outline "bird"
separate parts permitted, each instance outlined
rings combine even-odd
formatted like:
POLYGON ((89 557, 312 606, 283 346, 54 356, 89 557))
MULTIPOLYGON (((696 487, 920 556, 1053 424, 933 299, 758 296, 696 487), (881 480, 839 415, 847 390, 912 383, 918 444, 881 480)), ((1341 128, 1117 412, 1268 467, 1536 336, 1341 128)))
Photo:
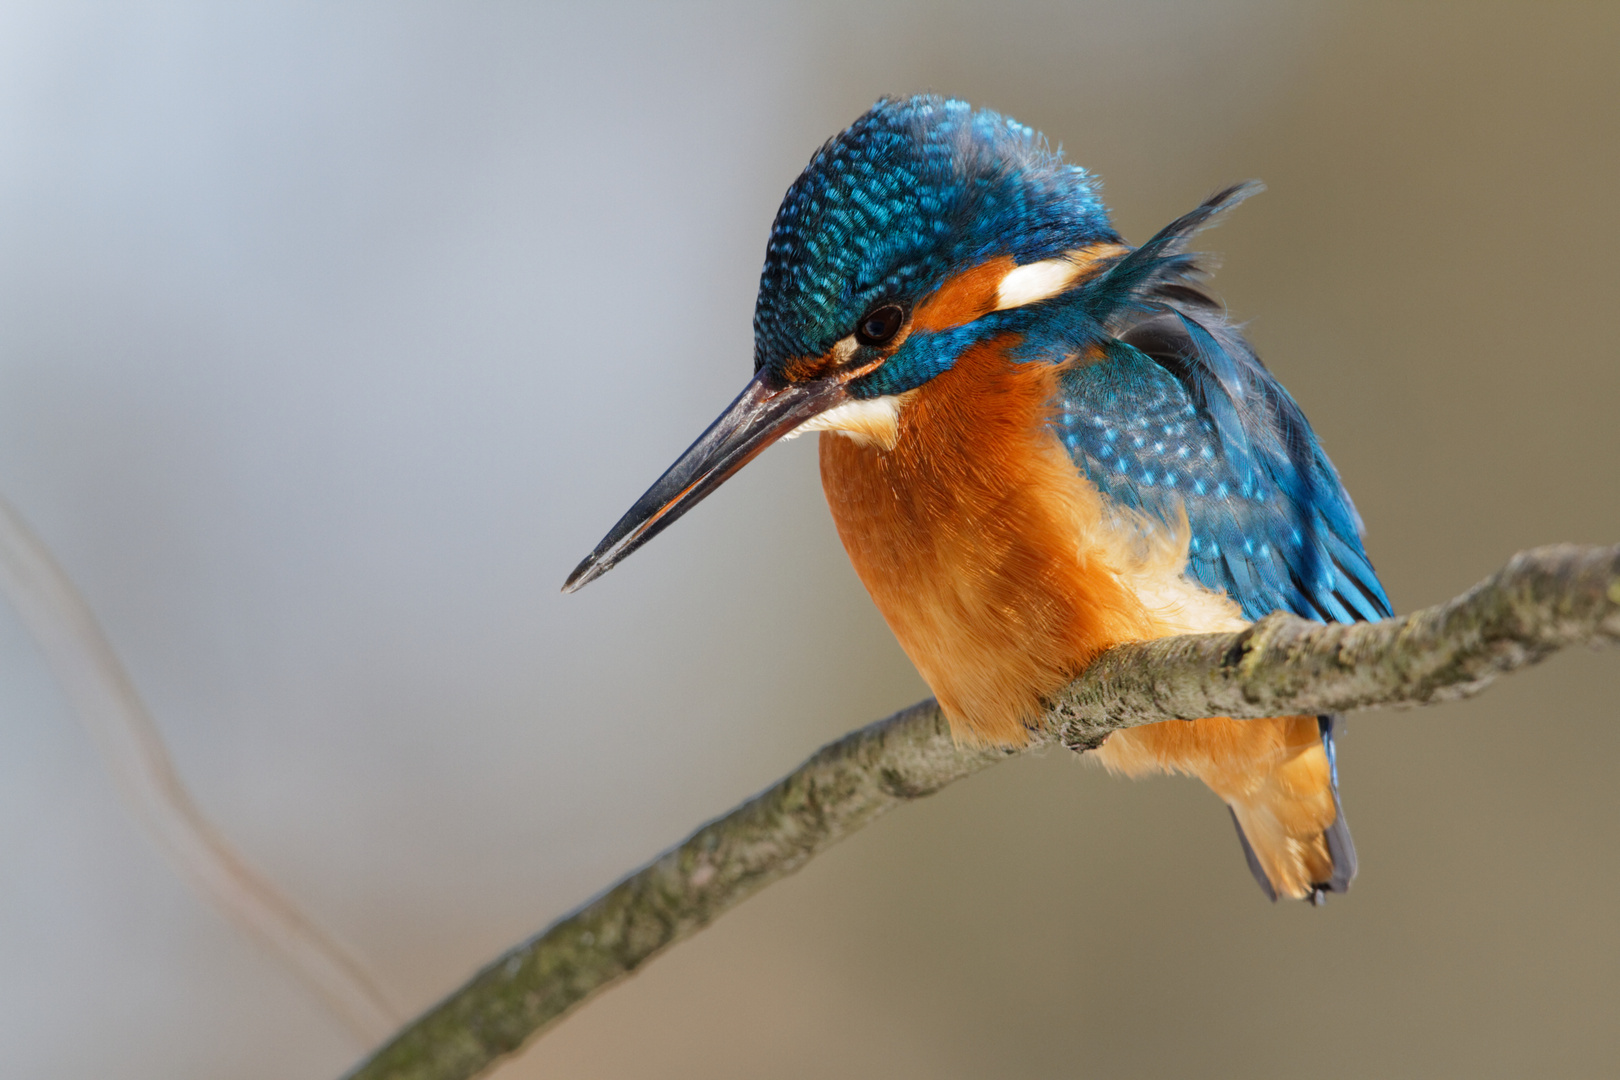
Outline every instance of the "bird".
MULTIPOLYGON (((788 190, 771 227, 754 315, 754 375, 740 395, 625 514, 565 582, 565 593, 583 587, 651 539, 776 441, 818 431, 821 482, 838 534, 861 581, 964 745, 1027 746, 1048 698, 1113 645, 1179 634, 1241 629, 1274 610, 1334 623, 1389 617, 1390 603, 1364 548, 1362 519, 1304 414, 1208 289, 1209 261, 1188 249, 1194 236, 1261 188, 1255 181, 1226 187, 1134 248, 1115 230, 1094 176, 1026 124, 968 102, 929 94, 884 98, 820 148, 788 190)), ((1180 773, 1198 777, 1228 806, 1249 869, 1266 895, 1321 902, 1350 887, 1358 862, 1339 796, 1335 715, 1174 720, 1113 732, 1092 754, 1117 774, 1180 773)))

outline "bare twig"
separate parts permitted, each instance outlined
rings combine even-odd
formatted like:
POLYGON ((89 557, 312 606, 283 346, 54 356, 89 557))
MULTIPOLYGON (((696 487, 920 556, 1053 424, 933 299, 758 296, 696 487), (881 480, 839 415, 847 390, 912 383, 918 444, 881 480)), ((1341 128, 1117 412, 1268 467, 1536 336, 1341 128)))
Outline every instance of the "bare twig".
MULTIPOLYGON (((793 773, 497 960, 350 1073, 350 1080, 463 1080, 475 1076, 578 1005, 757 890, 788 873, 887 810, 1022 751, 995 751, 957 746, 938 707, 930 700, 853 733, 819 751, 793 773)), ((1239 633, 1188 636, 1116 647, 1056 696, 1032 747, 1060 742, 1078 750, 1093 748, 1113 730, 1168 720, 1224 715, 1250 718, 1437 702, 1475 694, 1498 676, 1572 644, 1620 642, 1620 548, 1557 546, 1518 554, 1503 571, 1447 604, 1376 624, 1326 626, 1276 614, 1239 633)))
POLYGON ((402 1016, 388 1002, 362 964, 247 863, 200 812, 172 764, 159 731, 87 603, 47 549, 10 504, 0 498, 0 586, 39 645, 68 702, 98 747, 125 805, 144 826, 184 880, 224 916, 262 941, 303 983, 325 1001, 358 1038, 369 1045, 396 1028, 402 1016))

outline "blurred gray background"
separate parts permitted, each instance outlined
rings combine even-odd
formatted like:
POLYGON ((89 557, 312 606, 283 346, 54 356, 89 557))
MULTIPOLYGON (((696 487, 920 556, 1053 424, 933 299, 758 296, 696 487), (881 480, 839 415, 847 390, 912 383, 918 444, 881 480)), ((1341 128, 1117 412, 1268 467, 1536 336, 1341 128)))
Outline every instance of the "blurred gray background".
MULTIPOLYGON (((147 698, 201 804, 258 865, 365 956, 407 1009, 422 1009, 491 957, 787 770, 824 741, 926 695, 847 566, 822 503, 810 439, 774 449, 651 547, 579 596, 557 594, 565 573, 748 378, 757 269, 776 202, 813 150, 882 94, 934 88, 1012 113, 1101 175, 1121 229, 1138 241, 1223 183, 1258 176, 1271 186, 1204 242, 1225 256, 1218 287, 1315 423, 1367 518, 1370 549, 1401 611, 1453 596, 1527 545, 1620 540, 1620 367, 1614 330, 1620 239, 1620 10, 1612 5, 1233 2, 720 5, 382 4, 111 5, 54 1, 0 3, 0 482, 84 589, 147 698)), ((500 1071, 499 1077, 1580 1077, 1609 1072, 1620 1049, 1620 668, 1613 653, 1564 656, 1465 705, 1352 718, 1340 768, 1363 863, 1355 892, 1320 911, 1262 900, 1217 800, 1190 780, 1120 781, 1059 754, 1009 763, 884 820, 583 1009, 500 1071)), ((335 1077, 362 1049, 272 960, 187 892, 127 816, 26 633, 0 605, 0 1070, 14 1077, 335 1077)))

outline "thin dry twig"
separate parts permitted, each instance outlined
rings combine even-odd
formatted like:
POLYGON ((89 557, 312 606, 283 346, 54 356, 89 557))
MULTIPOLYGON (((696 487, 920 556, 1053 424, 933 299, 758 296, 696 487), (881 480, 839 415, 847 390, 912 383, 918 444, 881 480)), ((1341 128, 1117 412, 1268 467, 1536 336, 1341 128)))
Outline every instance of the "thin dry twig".
POLYGON ((70 706, 97 746, 125 805, 143 825, 182 878, 212 907, 259 940, 335 1013, 366 1046, 394 1031, 403 1017, 358 960, 243 859, 203 815, 178 776, 157 727, 86 601, 48 550, 9 503, 0 498, 0 587, 41 649, 70 706))
MULTIPOLYGON (((468 1080, 661 951, 888 810, 1020 752, 958 747, 938 706, 928 700, 823 747, 793 773, 493 962, 348 1074, 350 1080, 468 1080)), ((1620 549, 1563 546, 1523 552, 1492 577, 1450 603, 1375 624, 1322 625, 1279 613, 1239 633, 1184 636, 1111 649, 1054 699, 1031 749, 1059 742, 1081 752, 1096 746, 1112 731, 1148 723, 1217 715, 1252 718, 1431 703, 1473 695, 1504 674, 1573 644, 1620 642, 1620 549)))

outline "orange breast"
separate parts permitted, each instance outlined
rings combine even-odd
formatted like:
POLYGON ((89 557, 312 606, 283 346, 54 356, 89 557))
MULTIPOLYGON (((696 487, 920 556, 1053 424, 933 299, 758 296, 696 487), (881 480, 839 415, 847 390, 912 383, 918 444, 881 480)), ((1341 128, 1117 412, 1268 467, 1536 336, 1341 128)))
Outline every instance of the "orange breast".
MULTIPOLYGON (((891 451, 827 431, 819 443, 824 488, 843 543, 859 575, 901 644, 938 697, 959 740, 996 745, 1023 745, 1045 696, 1062 687, 1103 650, 1122 641, 1245 626, 1235 603, 1186 580, 1187 530, 1146 528, 1104 505, 1099 492, 1080 473, 1048 425, 1059 370, 1047 363, 1013 363, 1006 354, 1014 339, 1002 337, 970 350, 948 371, 914 392, 899 415, 899 438, 891 451)), ((1335 818, 1328 764, 1314 716, 1245 721, 1217 717, 1155 724, 1114 733, 1095 754, 1107 768, 1127 773, 1176 770, 1200 777, 1232 807, 1276 891, 1300 897, 1333 872, 1323 833, 1335 818)))
POLYGON ((854 566, 898 639, 944 707, 960 739, 1011 746, 1024 743, 1043 696, 1063 685, 1100 651, 1123 640, 1153 636, 1152 620, 1144 605, 1107 562, 1104 545, 1086 542, 1106 526, 1099 494, 1079 473, 1047 424, 1058 370, 1045 363, 1012 363, 1005 353, 1015 340, 1004 336, 971 349, 948 371, 923 386, 901 412, 898 443, 888 452, 829 432, 820 436, 822 481, 837 527, 854 566))

